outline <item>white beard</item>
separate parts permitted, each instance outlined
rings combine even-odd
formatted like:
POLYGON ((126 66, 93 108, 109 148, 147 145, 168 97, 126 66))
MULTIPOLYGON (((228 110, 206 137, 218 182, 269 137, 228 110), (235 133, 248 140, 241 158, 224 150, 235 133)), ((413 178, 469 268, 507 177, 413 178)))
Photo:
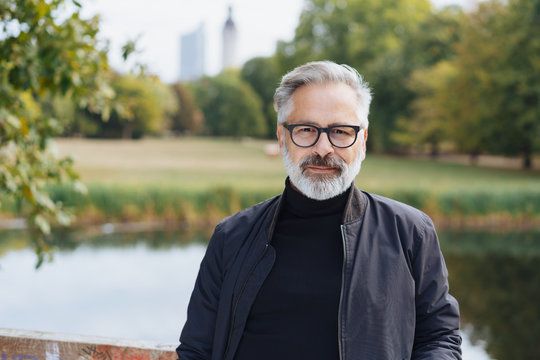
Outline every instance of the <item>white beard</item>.
POLYGON ((360 148, 356 157, 349 167, 344 161, 336 155, 322 160, 327 161, 330 165, 339 168, 339 174, 335 175, 308 175, 304 173, 303 167, 309 163, 313 162, 314 156, 311 155, 305 158, 298 164, 294 164, 288 151, 286 143, 284 141, 283 156, 284 166, 292 184, 302 193, 307 197, 316 200, 326 200, 332 198, 341 194, 349 188, 356 176, 360 172, 363 156, 363 152, 360 148))

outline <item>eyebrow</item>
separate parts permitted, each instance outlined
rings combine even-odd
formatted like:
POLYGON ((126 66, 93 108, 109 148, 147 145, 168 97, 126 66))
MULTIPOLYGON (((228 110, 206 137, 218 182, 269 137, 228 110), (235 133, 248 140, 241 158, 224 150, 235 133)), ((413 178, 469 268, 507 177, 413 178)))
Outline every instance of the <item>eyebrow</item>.
MULTIPOLYGON (((303 124, 316 126, 322 128, 323 126, 320 125, 313 122, 313 121, 306 120, 304 121, 300 121, 289 125, 303 124)), ((333 122, 324 127, 341 126, 362 126, 359 124, 346 124, 337 122, 333 122)))

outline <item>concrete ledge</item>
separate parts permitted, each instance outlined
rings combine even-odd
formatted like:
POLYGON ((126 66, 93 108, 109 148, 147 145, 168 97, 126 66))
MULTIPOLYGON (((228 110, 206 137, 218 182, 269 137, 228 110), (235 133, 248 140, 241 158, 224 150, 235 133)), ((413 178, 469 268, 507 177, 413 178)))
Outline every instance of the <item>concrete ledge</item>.
POLYGON ((67 334, 8 329, 0 328, 0 360, 176 360, 177 356, 174 350, 175 345, 169 344, 162 344, 139 341, 83 336, 67 334))

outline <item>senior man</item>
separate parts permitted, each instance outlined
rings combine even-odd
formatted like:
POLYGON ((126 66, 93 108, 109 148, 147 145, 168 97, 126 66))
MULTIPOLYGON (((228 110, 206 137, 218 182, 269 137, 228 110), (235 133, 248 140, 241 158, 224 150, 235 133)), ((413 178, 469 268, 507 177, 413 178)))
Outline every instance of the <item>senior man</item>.
POLYGON ((274 103, 278 116, 277 136, 287 175, 284 193, 227 218, 217 225, 200 268, 177 351, 180 359, 268 360, 283 359, 335 360, 461 359, 458 304, 448 291, 447 271, 432 221, 422 212, 399 202, 358 190, 353 182, 360 169, 366 150, 370 90, 355 69, 325 61, 305 64, 285 75, 275 93, 274 103))

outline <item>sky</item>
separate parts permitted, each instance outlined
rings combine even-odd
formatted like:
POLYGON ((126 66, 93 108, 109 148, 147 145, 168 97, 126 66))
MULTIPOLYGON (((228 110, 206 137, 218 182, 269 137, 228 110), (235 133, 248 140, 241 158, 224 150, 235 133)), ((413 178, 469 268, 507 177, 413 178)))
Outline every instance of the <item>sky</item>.
MULTIPOLYGON (((180 35, 193 31, 204 23, 206 41, 206 55, 205 72, 209 75, 215 75, 221 70, 222 48, 221 44, 222 30, 228 15, 228 7, 232 5, 233 17, 238 33, 237 55, 240 64, 256 56, 269 56, 273 54, 278 40, 288 41, 292 39, 305 0, 151 0, 82 0, 82 16, 86 18, 100 14, 100 39, 109 41, 109 61, 114 69, 121 72, 126 72, 134 68, 136 63, 144 64, 149 72, 158 75, 166 84, 178 81, 180 74, 180 35), (121 58, 121 46, 130 40, 137 40, 138 52, 126 63, 121 58)), ((456 4, 469 8, 477 0, 431 0, 437 6, 456 4)))

